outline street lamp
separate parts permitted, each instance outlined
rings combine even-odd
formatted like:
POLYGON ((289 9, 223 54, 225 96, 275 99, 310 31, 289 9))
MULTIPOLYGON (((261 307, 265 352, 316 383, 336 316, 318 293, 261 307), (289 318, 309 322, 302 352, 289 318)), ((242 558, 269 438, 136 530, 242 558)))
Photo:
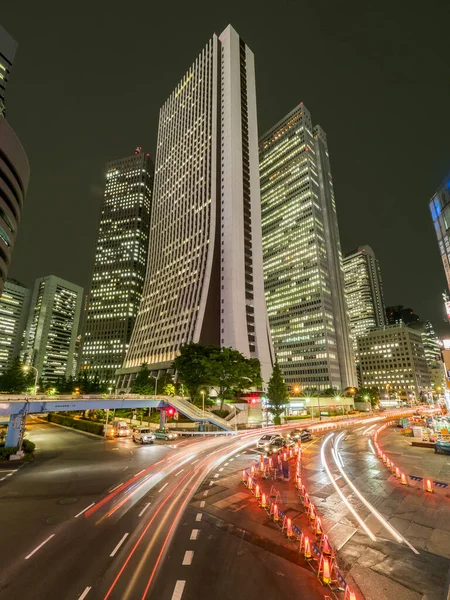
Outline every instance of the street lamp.
POLYGON ((203 390, 201 390, 202 398, 202 406, 203 418, 205 418, 205 409, 204 405, 205 395, 205 391, 203 390))
POLYGON ((158 374, 156 376, 151 374, 151 378, 152 376, 155 380, 155 392, 154 396, 156 399, 157 393, 157 386, 159 375, 159 371, 158 374))
POLYGON ((34 388, 34 395, 36 395, 38 386, 37 386, 39 374, 37 368, 31 365, 30 365, 27 364, 22 366, 23 371, 27 372, 31 369, 32 369, 36 372, 34 388))
POLYGON ((109 388, 108 386, 109 396, 111 396, 112 390, 113 389, 111 385, 109 388))

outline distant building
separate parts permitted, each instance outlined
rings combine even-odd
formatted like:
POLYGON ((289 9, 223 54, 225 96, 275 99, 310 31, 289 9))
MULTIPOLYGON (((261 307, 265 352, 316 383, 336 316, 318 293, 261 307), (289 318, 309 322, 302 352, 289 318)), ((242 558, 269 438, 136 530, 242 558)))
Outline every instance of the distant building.
POLYGON ((428 367, 430 378, 432 391, 437 394, 443 392, 446 388, 446 368, 443 360, 441 342, 435 333, 431 321, 412 323, 408 326, 421 333, 424 348, 424 352, 428 367))
POLYGON ((235 348, 247 357, 260 359, 263 380, 268 380, 272 370, 272 357, 265 302, 262 259, 255 75, 254 54, 232 27, 228 26, 219 36, 213 35, 164 104, 160 112, 147 272, 140 309, 123 368, 118 371, 120 389, 127 389, 144 361, 153 371, 168 370, 183 344, 197 342, 235 348))
POLYGON ((357 337, 366 333, 376 327, 383 327, 386 323, 382 280, 379 264, 370 246, 362 246, 346 254, 343 259, 343 266, 346 298, 348 305, 351 335, 354 351, 357 352, 357 337))
POLYGON ((450 174, 438 189, 429 203, 431 215, 437 238, 439 250, 445 273, 449 290, 450 290, 450 174))
POLYGON ((297 386, 303 390, 335 388, 340 390, 357 384, 345 296, 340 243, 337 216, 326 135, 320 126, 313 126, 311 114, 301 103, 260 138, 259 148, 265 293, 270 326, 275 352, 286 382, 292 387, 297 386))
POLYGON ((14 359, 19 356, 23 340, 24 332, 27 320, 31 293, 29 289, 14 280, 6 280, 4 287, 3 292, 0 298, 0 374, 2 374, 10 368, 14 359))
POLYGON ((30 175, 30 169, 27 156, 20 142, 5 117, 5 92, 17 44, 0 25, 0 295, 6 280, 11 261, 12 253, 16 238, 30 175))
POLYGON ((359 356, 362 385, 366 387, 376 386, 380 391, 382 399, 389 400, 394 394, 406 401, 419 400, 423 394, 431 392, 431 382, 421 334, 400 321, 399 323, 374 330, 363 336, 358 337, 358 356, 359 356))
POLYGON ((401 305, 392 306, 386 307, 386 318, 387 324, 391 325, 395 325, 396 323, 401 322, 407 325, 420 322, 420 317, 416 314, 412 308, 408 308, 401 305))
POLYGON ((154 166, 149 156, 138 147, 133 155, 108 163, 106 170, 106 184, 101 212, 93 272, 85 319, 80 370, 91 379, 97 378, 101 383, 113 384, 115 380, 115 371, 122 366, 130 340, 140 303, 146 270, 149 238, 151 204, 154 166))
POLYGON ((37 368, 40 377, 46 382, 53 382, 60 377, 70 377, 73 372, 73 362, 83 296, 83 288, 52 275, 36 279, 31 300, 22 354, 25 362, 37 368))

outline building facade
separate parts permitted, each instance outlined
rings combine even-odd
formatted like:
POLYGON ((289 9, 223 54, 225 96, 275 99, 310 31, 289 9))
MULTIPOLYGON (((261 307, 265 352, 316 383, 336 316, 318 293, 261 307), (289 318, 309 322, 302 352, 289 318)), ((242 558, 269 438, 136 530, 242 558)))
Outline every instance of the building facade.
POLYGON ((357 353, 357 337, 366 333, 376 327, 382 327, 386 324, 384 299, 381 272, 378 262, 370 246, 362 246, 346 254, 343 259, 343 266, 345 286, 345 290, 348 306, 351 333, 354 352, 357 353))
POLYGON ((394 325, 399 322, 403 322, 405 325, 409 325, 421 322, 420 317, 416 314, 412 308, 406 307, 402 305, 387 306, 385 310, 386 318, 386 323, 390 325, 394 325))
POLYGON ((104 198, 101 212, 92 279, 85 318, 82 353, 80 368, 91 379, 96 379, 101 383, 114 384, 116 370, 122 366, 130 341, 142 294, 147 262, 153 177, 153 164, 148 154, 138 147, 133 155, 107 164, 104 198))
POLYGON ((334 388, 341 390, 357 384, 345 296, 339 233, 326 136, 319 126, 314 127, 308 109, 301 103, 259 139, 265 290, 271 333, 277 358, 287 383, 305 390, 334 388))
POLYGON ((400 321, 398 324, 386 326, 372 331, 363 336, 358 337, 358 352, 362 383, 366 387, 377 387, 383 396, 390 397, 394 394, 403 400, 408 401, 412 399, 417 401, 431 391, 430 377, 421 334, 400 321))
POLYGON ((0 294, 2 293, 4 284, 6 280, 23 208, 24 200, 28 186, 30 174, 30 169, 26 153, 15 133, 5 117, 5 92, 17 44, 0 25, 0 294))
POLYGON ((14 359, 19 356, 23 341, 23 337, 27 320, 31 294, 31 290, 14 280, 6 280, 4 287, 3 292, 0 298, 0 375, 10 368, 14 359))
POLYGON ((272 357, 264 295, 262 257, 254 58, 252 52, 232 27, 228 26, 220 36, 213 36, 167 100, 160 112, 147 272, 141 305, 124 365, 119 372, 121 388, 126 388, 142 363, 147 362, 153 370, 168 369, 182 345, 191 341, 235 348, 248 357, 260 359, 263 379, 267 380, 271 375, 272 357))
POLYGON ((438 189, 429 203, 431 215, 437 238, 439 250, 445 273, 449 290, 450 290, 450 241, 449 237, 450 233, 450 177, 449 175, 438 189))
POLYGON ((73 372, 73 364, 76 340, 78 333, 83 294, 83 288, 52 275, 36 279, 31 299, 22 353, 24 362, 33 366, 38 370, 39 377, 46 382, 54 382, 61 377, 70 377, 73 372))
POLYGON ((442 343, 436 335, 432 323, 429 321, 423 322, 412 323, 408 326, 417 331, 421 334, 424 348, 425 357, 428 367, 430 378, 432 392, 436 395, 440 395, 447 388, 446 379, 446 370, 442 354, 442 343))

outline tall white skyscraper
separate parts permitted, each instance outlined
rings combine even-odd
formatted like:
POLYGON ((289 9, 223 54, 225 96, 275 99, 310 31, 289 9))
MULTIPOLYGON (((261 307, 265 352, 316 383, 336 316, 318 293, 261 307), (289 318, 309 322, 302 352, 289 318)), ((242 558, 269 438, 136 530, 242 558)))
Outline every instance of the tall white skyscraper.
POLYGON ((115 383, 115 371, 122 366, 130 340, 140 303, 145 277, 147 261, 153 176, 153 165, 149 155, 138 146, 133 155, 108 163, 106 171, 105 193, 101 211, 93 271, 82 342, 82 360, 79 366, 83 374, 102 383, 115 383))
POLYGON ((3 292, 0 298, 0 374, 2 374, 11 367, 14 358, 19 356, 23 340, 23 336, 27 320, 31 291, 17 281, 8 279, 5 283, 3 292))
POLYGON ((235 348, 248 357, 256 357, 261 361, 262 375, 266 381, 271 375, 272 356, 264 294, 263 279, 255 76, 253 53, 232 27, 228 26, 220 36, 213 36, 162 107, 160 112, 147 272, 142 301, 124 366, 119 372, 119 386, 125 389, 142 363, 147 362, 153 370, 168 369, 182 345, 191 341, 235 348))
POLYGON ((53 382, 62 377, 70 377, 72 373, 76 340, 78 332, 81 308, 83 297, 83 288, 52 275, 36 279, 32 294, 22 354, 25 362, 34 366, 45 382, 53 382))
POLYGON ((309 111, 301 103, 261 137, 259 146, 260 164, 265 291, 271 331, 277 358, 287 383, 305 390, 310 389, 325 390, 331 387, 341 390, 356 384, 357 380, 349 332, 348 316, 345 298, 339 233, 326 137, 320 126, 313 127, 309 111))
POLYGON ((346 254, 343 259, 343 264, 345 288, 349 312, 351 334, 355 353, 357 352, 357 337, 365 334, 375 327, 383 327, 386 323, 384 298, 380 267, 371 246, 362 246, 346 254))

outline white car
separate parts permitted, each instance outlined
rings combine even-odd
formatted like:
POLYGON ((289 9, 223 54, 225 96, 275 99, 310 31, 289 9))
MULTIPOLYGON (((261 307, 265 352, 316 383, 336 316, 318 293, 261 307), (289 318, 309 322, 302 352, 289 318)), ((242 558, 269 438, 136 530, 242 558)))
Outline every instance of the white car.
POLYGON ((152 445, 155 439, 155 435, 151 431, 150 429, 143 427, 139 427, 134 429, 132 437, 134 442, 144 444, 148 443, 152 445))
POLYGON ((264 450, 266 446, 267 447, 272 445, 276 440, 283 439, 281 438, 283 437, 278 434, 264 434, 258 441, 256 445, 257 449, 262 450, 264 450))

